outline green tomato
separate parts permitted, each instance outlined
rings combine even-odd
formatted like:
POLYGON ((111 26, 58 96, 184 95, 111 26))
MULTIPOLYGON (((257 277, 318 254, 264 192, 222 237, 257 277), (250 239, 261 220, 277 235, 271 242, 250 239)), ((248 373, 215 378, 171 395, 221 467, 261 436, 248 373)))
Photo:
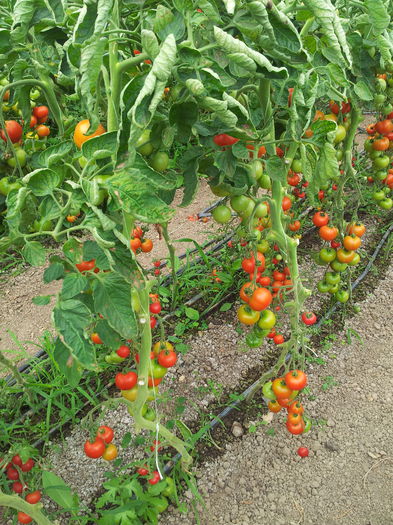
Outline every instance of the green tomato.
POLYGON ((41 93, 39 89, 33 88, 35 89, 30 90, 30 99, 33 100, 37 100, 41 95, 41 93))
POLYGON ((376 90, 379 92, 383 92, 386 90, 387 86, 387 85, 386 81, 382 78, 376 78, 375 83, 376 90))
POLYGON ((15 168, 16 166, 16 159, 17 159, 21 167, 25 167, 27 160, 27 155, 25 151, 21 148, 17 148, 15 151, 15 157, 12 157, 7 160, 7 163, 10 167, 15 168))
POLYGON ((266 309, 261 312, 260 318, 258 322, 258 327, 264 330, 269 330, 275 326, 276 322, 276 317, 274 313, 270 310, 266 309))
POLYGON ((231 219, 231 211, 229 207, 225 205, 219 205, 213 210, 212 214, 213 218, 217 223, 222 224, 228 223, 231 219))
POLYGON ((145 130, 139 138, 135 146, 137 150, 141 155, 145 156, 149 156, 153 151, 153 145, 149 142, 150 138, 150 130, 145 130))
MULTIPOLYGON (((97 198, 93 204, 96 206, 98 206, 102 204, 104 200, 108 197, 108 193, 106 189, 99 189, 97 198)), ((113 176, 111 175, 95 175, 92 180, 94 180, 98 183, 99 187, 100 185, 106 183, 104 182, 113 176)))
POLYGON ((355 266, 359 263, 361 259, 359 254, 357 253, 355 253, 354 258, 347 264, 350 266, 355 266))
POLYGON ((335 294, 335 296, 336 300, 342 303, 346 303, 349 299, 349 295, 348 291, 344 290, 338 290, 335 294))
POLYGON ((256 206, 255 213, 255 217, 260 218, 266 217, 268 214, 268 209, 265 203, 260 203, 256 206))
POLYGON ((339 161, 340 162, 343 158, 343 151, 344 150, 340 149, 336 151, 336 157, 337 161, 339 161))
POLYGON ((272 389, 272 381, 269 381, 263 385, 262 390, 262 395, 267 399, 271 400, 275 400, 276 398, 276 397, 272 389))
POLYGON ((257 249, 260 253, 264 254, 265 253, 269 250, 270 246, 268 241, 265 239, 261 241, 257 244, 257 249))
POLYGON ((386 97, 384 94, 380 93, 376 95, 375 94, 374 100, 374 104, 377 106, 381 106, 385 103, 386 99, 386 97))
POLYGON ((302 172, 302 163, 300 159, 294 159, 292 162, 291 166, 291 170, 296 173, 298 173, 302 172))
POLYGON ((250 174, 257 180, 263 175, 263 165, 261 161, 256 159, 251 162, 249 166, 250 170, 250 174))
POLYGON ((165 481, 167 485, 163 491, 160 493, 164 496, 170 498, 174 497, 176 492, 175 487, 175 483, 173 479, 171 477, 167 476, 165 479, 165 481))
POLYGON ((344 272, 347 268, 348 265, 346 263, 342 263, 337 260, 335 260, 330 263, 330 266, 334 272, 338 272, 340 273, 344 272))
POLYGON ((156 360, 153 360, 152 363, 152 371, 151 371, 153 378, 158 379, 156 378, 161 378, 165 376, 168 370, 168 369, 159 364, 156 360))
POLYGON ((152 408, 148 407, 146 412, 144 416, 144 418, 148 420, 149 421, 155 421, 156 419, 156 413, 152 408))
POLYGON ((80 166, 82 169, 86 166, 88 161, 87 161, 86 157, 82 156, 78 158, 78 162, 80 166))
POLYGON ((210 188, 213 194, 220 197, 224 197, 229 195, 229 192, 222 187, 223 186, 217 185, 219 186, 211 186, 210 188))
POLYGON ((374 192, 372 196, 375 201, 380 201, 384 200, 386 196, 383 190, 379 190, 379 191, 374 192))
POLYGON ((324 248, 320 250, 319 255, 319 259, 325 263, 329 263, 335 260, 336 258, 336 251, 332 248, 324 248))
POLYGON ((303 414, 303 418, 305 425, 305 427, 303 431, 303 434, 309 432, 309 431, 311 428, 312 424, 311 419, 307 416, 303 414))
MULTIPOLYGON (((393 106, 390 102, 389 104, 384 105, 384 107, 382 110, 383 115, 386 116, 390 114, 393 110, 393 106)), ((392 98, 393 96, 393 91, 391 88, 389 91, 389 97, 392 98)))
POLYGON ((393 200, 390 198, 385 198, 385 199, 378 202, 378 206, 385 210, 389 210, 392 208, 393 204, 393 200))
POLYGON ((373 144, 371 140, 366 140, 364 144, 364 149, 366 152, 371 153, 374 151, 373 147, 372 143, 373 144))
MULTIPOLYGON (((239 211, 239 216, 245 219, 249 218, 252 214, 254 209, 254 203, 252 199, 249 199, 249 200, 248 204, 246 208, 240 212, 239 211)), ((257 220, 254 224, 254 227, 257 223, 258 224, 257 220)))
POLYGON ((52 229, 52 222, 49 220, 45 221, 44 219, 39 219, 41 220, 35 220, 32 225, 33 231, 37 232, 46 231, 51 231, 52 229))
POLYGON ((329 293, 332 295, 334 295, 339 289, 339 283, 333 285, 331 285, 329 289, 329 293))
POLYGON ((248 197, 243 195, 237 195, 230 198, 230 204, 232 208, 235 212, 240 214, 242 212, 247 209, 251 202, 251 204, 253 204, 253 200, 248 197))
POLYGON ((154 497, 156 498, 152 499, 152 502, 156 509, 159 514, 163 513, 168 507, 168 501, 166 497, 162 496, 163 497, 154 497))
POLYGON ((169 157, 167 153, 166 152, 158 151, 150 158, 150 165, 155 171, 159 172, 163 172, 168 168, 169 162, 169 157))
POLYGON ((134 312, 138 314, 141 310, 141 305, 139 295, 136 289, 134 288, 132 288, 131 293, 131 305, 134 312))
POLYGON ((271 189, 272 184, 271 181, 270 177, 266 174, 262 174, 262 176, 257 180, 259 187, 260 187, 264 189, 271 189))
POLYGON ((319 281, 317 285, 317 288, 320 293, 328 293, 330 289, 330 286, 326 281, 322 280, 323 281, 319 281))
POLYGON ((339 283, 341 279, 340 273, 336 272, 332 272, 328 271, 325 275, 325 281, 330 285, 335 285, 339 283))
POLYGON ((385 180, 387 176, 386 172, 382 170, 380 171, 378 171, 374 176, 373 174, 373 178, 378 180, 381 181, 385 180))
POLYGON ((6 196, 13 190, 17 190, 22 187, 20 183, 17 181, 12 182, 9 177, 4 177, 0 179, 0 194, 6 196))
POLYGON ((346 130, 344 126, 342 125, 337 125, 335 138, 334 139, 334 144, 337 144, 341 142, 345 139, 346 135, 346 130))
POLYGON ((0 79, 0 86, 4 86, 3 87, 7 85, 8 83, 9 85, 9 80, 4 77, 0 79))
POLYGON ((117 355, 118 354, 114 351, 109 354, 105 356, 105 361, 109 364, 117 364, 122 362, 126 358, 123 358, 117 355))

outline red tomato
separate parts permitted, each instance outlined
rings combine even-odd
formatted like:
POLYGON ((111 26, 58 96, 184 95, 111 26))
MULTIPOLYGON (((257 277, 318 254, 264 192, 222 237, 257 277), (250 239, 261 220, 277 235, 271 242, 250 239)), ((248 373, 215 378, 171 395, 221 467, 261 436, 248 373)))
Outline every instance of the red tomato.
POLYGON ((13 464, 19 466, 20 468, 22 464, 22 460, 18 454, 14 456, 13 457, 11 461, 13 464))
POLYGON ((162 350, 158 356, 158 363, 162 366, 166 368, 168 368, 172 367, 176 364, 177 360, 177 356, 175 352, 171 350, 162 350))
POLYGON ((20 494, 23 492, 23 486, 21 482, 17 481, 16 481, 12 484, 12 488, 13 492, 20 494))
POLYGON ((96 459, 102 456, 105 451, 106 446, 104 440, 98 437, 97 436, 94 442, 86 441, 84 445, 84 449, 85 453, 88 457, 96 459))
POLYGON ((304 458, 309 456, 309 449, 306 447, 299 447, 297 451, 297 453, 300 457, 304 458))
MULTIPOLYGON (((249 274, 253 274, 255 267, 255 258, 253 253, 249 258, 247 258, 243 259, 242 263, 242 267, 245 272, 249 274)), ((258 264, 257 271, 258 273, 262 273, 264 271, 265 267, 265 258, 263 254, 259 252, 257 252, 257 257, 259 265, 258 264)))
POLYGON ((103 342, 98 333, 92 333, 90 337, 91 341, 95 344, 103 344, 103 342))
POLYGON ((130 353, 130 349, 129 347, 125 345, 121 345, 116 352, 119 357, 125 358, 129 357, 130 353))
POLYGON ((47 117, 49 113, 49 110, 47 106, 37 106, 33 108, 33 114, 37 119, 41 119, 47 117))
POLYGON ((153 475, 149 480, 148 478, 148 483, 152 485, 154 485, 158 483, 161 480, 160 475, 158 472, 159 471, 153 471, 153 475))
POLYGON ((291 200, 288 196, 284 196, 282 200, 282 207, 283 211, 286 211, 290 209, 292 205, 292 201, 291 200))
POLYGON ((320 211, 322 212, 316 212, 313 217, 313 222, 316 227, 321 227, 327 225, 329 221, 329 217, 327 213, 320 211))
POLYGON ((289 432, 295 435, 297 435, 303 433, 305 426, 304 421, 301 422, 297 424, 294 424, 288 421, 286 422, 286 426, 289 432))
POLYGON ((299 401, 295 400, 290 403, 287 408, 288 412, 289 413, 293 413, 302 415, 304 412, 304 408, 302 404, 299 401))
POLYGON ((303 322, 308 326, 315 324, 317 322, 317 318, 315 314, 312 312, 304 312, 301 317, 303 322))
POLYGON ((272 276, 275 281, 284 281, 285 279, 285 273, 281 272, 277 270, 274 270, 272 276))
POLYGON ((41 497, 41 492, 38 490, 35 491, 27 495, 26 496, 25 498, 28 503, 33 504, 34 504, 40 501, 41 497))
POLYGON ((271 303, 273 299, 270 291, 266 288, 261 287, 256 289, 253 293, 248 303, 251 309, 257 311, 261 311, 267 308, 271 303))
POLYGON ((337 237, 338 233, 338 229, 335 227, 330 227, 326 225, 327 226, 322 226, 319 230, 319 234, 321 238, 327 241, 331 241, 335 239, 337 237))
POLYGON ((213 141, 216 145, 221 146, 231 146, 239 141, 240 140, 236 138, 226 134, 220 134, 214 136, 213 141))
POLYGON ((110 443, 113 440, 114 436, 114 432, 112 428, 108 426, 104 425, 103 425, 98 428, 97 433, 97 437, 103 439, 106 444, 110 443))
POLYGON ((93 269, 95 265, 95 259, 93 259, 89 261, 83 261, 80 263, 78 263, 75 265, 79 272, 83 272, 88 271, 93 269))
POLYGON ((283 344, 285 340, 283 336, 284 335, 278 334, 274 336, 273 340, 276 345, 283 344))
POLYGON ((6 134, 8 134, 10 141, 13 143, 19 142, 21 140, 23 133, 23 129, 19 123, 13 120, 8 120, 6 121, 5 122, 5 129, 6 133, 5 134, 4 130, 0 130, 0 135, 3 141, 7 143, 7 139, 6 134))
POLYGON ((285 376, 285 382, 290 389, 293 390, 300 390, 304 388, 307 384, 307 376, 303 371, 299 370, 293 370, 288 372, 285 376))
POLYGON ((157 314, 159 314, 161 311, 161 306, 160 302, 152 302, 149 307, 150 313, 157 314))
POLYGON ((123 390, 131 390, 137 383, 138 377, 136 372, 132 371, 129 372, 124 374, 120 373, 116 374, 115 379, 115 383, 118 389, 123 390))
POLYGON ((271 278, 267 276, 260 276, 258 280, 258 283, 265 287, 270 285, 271 283, 271 278))
POLYGON ((10 480, 14 481, 19 479, 19 473, 16 469, 12 467, 8 467, 6 471, 7 478, 10 480))
POLYGON ((33 459, 31 458, 29 458, 26 462, 21 465, 21 467, 20 467, 23 472, 29 472, 33 468, 35 463, 33 459))
POLYGON ((17 515, 18 521, 23 524, 28 524, 32 522, 34 520, 29 515, 23 512, 19 511, 17 515))

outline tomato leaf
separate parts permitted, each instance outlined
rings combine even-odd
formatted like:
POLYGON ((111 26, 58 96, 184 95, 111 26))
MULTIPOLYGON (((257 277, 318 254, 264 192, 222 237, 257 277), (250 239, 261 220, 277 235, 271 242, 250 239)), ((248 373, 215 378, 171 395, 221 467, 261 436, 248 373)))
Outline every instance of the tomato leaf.
POLYGON ((32 241, 30 242, 26 242, 22 250, 22 254, 26 261, 33 266, 41 266, 45 264, 46 258, 46 251, 44 247, 40 243, 36 241, 32 241))
POLYGON ((121 275, 114 273, 99 273, 93 284, 93 295, 95 310, 101 313, 110 326, 125 339, 136 339, 138 332, 136 318, 131 305, 131 285, 121 275))
POLYGON ((33 171, 27 175, 23 178, 23 182, 30 188, 34 195, 41 196, 50 195, 53 191, 56 188, 60 185, 63 179, 63 173, 59 170, 54 171, 48 168, 40 168, 33 171))
POLYGON ((177 126, 177 137, 181 142, 188 143, 191 132, 191 128, 198 119, 198 105, 193 101, 187 101, 185 102, 173 104, 170 110, 169 114, 169 118, 170 124, 177 126))
POLYGON ((33 154, 31 162, 34 168, 50 167, 55 164, 64 159, 67 154, 71 151, 72 147, 72 141, 65 141, 58 144, 53 145, 48 147, 43 151, 33 154))
POLYGON ((40 306, 43 306, 49 304, 52 296, 51 295, 47 295, 45 296, 37 296, 32 299, 33 304, 40 306))
POLYGON ((63 344, 59 338, 56 338, 55 342, 54 351, 54 358, 59 368, 61 373, 67 378, 68 384, 72 387, 76 387, 79 383, 83 373, 83 371, 76 360, 72 356, 70 350, 63 344))
POLYGON ((122 340, 117 331, 113 330, 105 319, 97 322, 95 329, 106 346, 107 346, 113 350, 117 350, 122 344, 122 340))
POLYGON ((88 159, 102 159, 110 157, 116 153, 117 147, 117 131, 113 131, 111 132, 107 132, 92 138, 82 144, 82 155, 88 159))
POLYGON ((49 283, 55 280, 58 280, 64 277, 64 266, 62 263, 58 262, 54 262, 49 265, 44 271, 43 280, 45 283, 49 283))
POLYGON ((193 308, 189 307, 186 307, 185 310, 185 314, 189 319, 194 320, 199 320, 199 312, 193 308))
POLYGON ((43 489, 44 493, 48 496, 58 505, 62 508, 69 510, 77 508, 79 500, 78 496, 72 492, 69 486, 58 476, 51 472, 43 471, 42 474, 42 481, 43 489))
POLYGON ((63 300, 70 299, 74 297, 80 293, 88 287, 88 280, 83 274, 79 273, 71 273, 66 275, 64 279, 61 293, 61 297, 63 300))

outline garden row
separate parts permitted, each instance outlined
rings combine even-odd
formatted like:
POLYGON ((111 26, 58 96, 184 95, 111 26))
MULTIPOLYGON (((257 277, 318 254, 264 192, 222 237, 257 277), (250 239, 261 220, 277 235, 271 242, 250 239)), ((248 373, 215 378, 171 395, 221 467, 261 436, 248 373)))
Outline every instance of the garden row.
MULTIPOLYGON (((300 393, 307 387, 306 364, 311 358, 310 339, 317 317, 305 304, 312 293, 302 274, 299 241, 308 224, 317 227, 320 244, 312 259, 321 268, 317 291, 328 294, 333 303, 351 304, 351 280, 362 255, 362 239, 367 229, 360 219, 360 209, 385 212, 393 208, 391 159, 393 66, 389 11, 383 0, 345 5, 309 0, 302 3, 253 1, 239 5, 227 0, 220 4, 177 0, 172 8, 148 2, 142 10, 135 3, 107 0, 69 7, 36 7, 28 0, 21 0, 3 17, 0 42, 3 72, 0 117, 4 174, 0 180, 2 214, 0 250, 18 249, 27 262, 38 267, 46 264, 46 240, 55 240, 63 255, 52 255, 43 275, 45 282, 62 282, 52 315, 57 337, 49 355, 60 372, 64 397, 58 412, 75 416, 80 405, 70 391, 76 388, 96 405, 92 392, 108 382, 121 393, 88 413, 89 431, 84 446, 87 457, 111 461, 119 471, 111 479, 121 485, 114 498, 109 489, 98 501, 92 518, 95 523, 155 523, 170 499, 179 502, 173 478, 162 476, 164 457, 158 454, 163 445, 180 453, 179 480, 193 485, 187 474, 191 465, 194 440, 181 420, 166 425, 157 414, 161 383, 172 367, 178 367, 179 338, 201 315, 188 301, 194 282, 204 275, 202 311, 241 288, 237 316, 245 331, 245 345, 260 350, 269 338, 278 349, 275 366, 257 382, 274 413, 287 408, 286 426, 293 435, 309 431, 312 422, 305 416, 300 393), (182 207, 188 206, 195 197, 200 177, 206 178, 213 194, 225 199, 211 213, 230 239, 224 249, 208 257, 197 244, 204 266, 188 265, 181 274, 168 226, 175 213, 172 204, 177 190, 183 189, 182 207), (91 416, 100 409, 125 405, 136 429, 150 436, 150 451, 127 487, 128 469, 117 456, 116 431, 91 416), (160 260, 152 270, 143 266, 140 254, 154 250, 148 231, 154 226, 165 241, 171 280, 165 282, 160 260), (378 111, 364 148, 368 155, 359 155, 355 148, 356 134, 365 108, 378 111), (218 293, 218 301, 208 299, 218 293)), ((28 446, 10 446, 14 437, 6 435, 0 505, 17 509, 19 522, 49 523, 40 505, 13 495, 7 478, 18 484, 13 491, 27 496, 23 467, 35 452, 28 446)), ((44 470, 41 482, 45 492, 76 519, 81 519, 78 501, 53 474, 44 470)), ((17 403, 39 411, 39 398, 29 388, 17 403)), ((38 377, 41 392, 47 370, 43 366, 38 377)), ((14 418, 13 408, 7 406, 9 422, 14 418)), ((51 299, 43 296, 35 302, 45 304, 51 299)), ((37 468, 33 486, 40 483, 37 468)), ((47 410, 47 425, 54 424, 47 410)), ((132 439, 122 438, 124 448, 132 439)))

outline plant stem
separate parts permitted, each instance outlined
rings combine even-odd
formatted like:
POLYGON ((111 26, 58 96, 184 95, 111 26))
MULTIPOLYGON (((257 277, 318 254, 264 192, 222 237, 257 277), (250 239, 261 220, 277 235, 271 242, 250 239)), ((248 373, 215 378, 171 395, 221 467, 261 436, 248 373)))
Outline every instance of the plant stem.
POLYGON ((168 225, 163 223, 162 228, 162 233, 169 252, 170 261, 171 265, 172 283, 172 310, 174 306, 178 284, 178 280, 176 271, 175 258, 175 250, 174 248, 168 232, 168 225))
POLYGON ((16 365, 3 355, 2 351, 0 349, 0 363, 9 370, 14 379, 27 394, 29 398, 31 403, 35 403, 34 402, 31 391, 30 391, 16 365))
POLYGON ((38 525, 53 525, 53 523, 46 518, 42 513, 40 509, 43 505, 39 503, 37 504, 30 504, 23 500, 20 496, 15 495, 10 495, 4 494, 0 489, 0 507, 10 507, 18 511, 24 512, 33 518, 34 522, 38 525))

